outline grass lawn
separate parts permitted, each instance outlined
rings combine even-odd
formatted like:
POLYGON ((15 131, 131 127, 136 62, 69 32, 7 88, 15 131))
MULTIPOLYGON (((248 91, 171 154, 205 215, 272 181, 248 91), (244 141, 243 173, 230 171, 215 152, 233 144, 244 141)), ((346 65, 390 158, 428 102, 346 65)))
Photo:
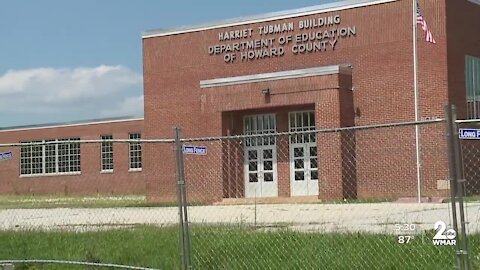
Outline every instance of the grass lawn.
POLYGON ((62 196, 58 195, 26 196, 22 195, 16 196, 12 195, 12 196, 5 195, 0 197, 0 209, 31 208, 57 208, 61 207, 68 208, 96 208, 119 207, 143 207, 166 206, 175 206, 175 203, 165 204, 156 204, 148 203, 144 195, 107 196, 106 195, 92 196, 62 196))
MULTIPOLYGON (((304 233, 285 230, 257 230, 240 227, 192 227, 191 233, 192 253, 192 262, 195 269, 366 269, 454 269, 454 247, 434 246, 431 241, 433 235, 418 235, 408 244, 398 244, 395 236, 389 235, 317 233, 304 233)), ((177 227, 158 228, 141 226, 131 229, 122 229, 98 232, 75 233, 71 232, 0 232, 0 259, 60 259, 110 263, 166 269, 179 269, 179 244, 177 227)), ((476 256, 480 251, 480 235, 470 236, 470 251, 473 269, 480 269, 480 261, 476 256)), ((105 269, 83 266, 77 267, 61 265, 21 265, 15 269, 105 269)))

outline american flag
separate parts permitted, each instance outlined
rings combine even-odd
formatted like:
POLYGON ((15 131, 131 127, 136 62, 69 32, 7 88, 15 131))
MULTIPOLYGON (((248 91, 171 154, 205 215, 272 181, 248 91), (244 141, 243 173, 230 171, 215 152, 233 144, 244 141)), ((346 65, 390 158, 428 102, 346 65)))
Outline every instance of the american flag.
POLYGON ((416 9, 416 13, 417 23, 421 25, 423 30, 426 34, 426 40, 427 42, 436 43, 435 39, 434 39, 432 34, 427 25, 427 23, 423 15, 419 5, 418 1, 416 1, 416 5, 417 5, 416 9))

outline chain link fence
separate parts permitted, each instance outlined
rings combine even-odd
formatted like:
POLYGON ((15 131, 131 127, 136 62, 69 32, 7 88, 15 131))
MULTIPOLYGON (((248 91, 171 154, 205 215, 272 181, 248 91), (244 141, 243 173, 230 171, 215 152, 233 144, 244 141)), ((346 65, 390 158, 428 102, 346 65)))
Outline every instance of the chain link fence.
MULTIPOLYGON (((12 161, 0 163, 1 169, 10 171, 13 185, 1 180, 2 190, 11 189, 10 195, 0 196, 0 263, 14 262, 17 269, 81 269, 99 267, 133 269, 455 269, 458 265, 458 246, 433 244, 440 231, 435 224, 441 221, 446 230, 453 228, 451 196, 445 121, 441 120, 322 130, 316 130, 314 125, 298 125, 290 132, 277 133, 268 120, 256 120, 246 130, 245 135, 202 138, 182 138, 178 129, 176 139, 158 140, 133 139, 129 140, 113 140, 39 141, 0 145, 0 153, 12 153, 12 161), (135 181, 149 181, 150 174, 135 178, 153 168, 144 165, 141 152, 168 154, 155 165, 171 168, 172 174, 162 175, 160 191, 151 197, 153 191, 135 181), (45 196, 30 191, 42 191, 41 186, 58 184, 52 171, 71 175, 58 187, 58 194, 45 196), (113 155, 113 171, 129 171, 124 179, 109 171, 109 149, 116 153, 128 153, 128 167, 117 166, 118 154, 113 155), (75 180, 76 166, 81 167, 81 177, 88 177, 88 188, 99 193, 81 195, 81 184, 75 180), (98 153, 107 164, 91 164, 87 160, 75 156, 98 153), (94 177, 102 169, 113 178, 94 177), (26 175, 42 171, 41 180, 26 175), (416 146, 420 148, 420 157, 416 158, 416 146), (417 146, 415 139, 417 131, 420 139, 417 146), (25 183, 30 177, 34 183, 25 183)), ((477 175, 475 162, 467 166, 466 159, 477 160, 480 155, 462 141, 465 169, 467 193, 472 196, 477 175)), ((473 202, 467 205, 470 254, 478 249, 478 226, 472 223, 479 212, 473 202)), ((470 256, 473 265, 477 265, 480 258, 470 256)))
MULTIPOLYGON (((477 237, 469 237, 472 235, 478 235, 480 228, 480 142, 476 135, 472 136, 465 136, 466 134, 461 134, 460 139, 462 177, 461 178, 462 184, 465 191, 465 224, 468 238, 469 254, 472 264, 472 269, 480 269, 480 255, 480 244, 477 237)), ((462 129, 475 133, 480 127, 480 120, 458 120, 457 125, 461 133, 462 129)))
MULTIPOLYGON (((461 139, 461 146, 462 156, 464 168, 465 181, 466 195, 471 198, 475 198, 476 196, 480 196, 480 141, 473 138, 474 139, 461 139)), ((480 120, 476 120, 474 121, 459 121, 459 128, 466 129, 478 129, 480 126, 480 120)))
POLYGON ((415 133, 417 127, 413 124, 388 125, 285 133, 270 132, 267 123, 264 133, 232 137, 183 139, 184 147, 198 147, 209 150, 207 155, 184 154, 184 166, 188 201, 191 206, 201 202, 207 205, 188 207, 190 229, 191 263, 197 269, 449 269, 455 268, 455 248, 451 246, 436 246, 432 243, 435 222, 443 221, 447 227, 452 228, 451 205, 441 202, 449 199, 448 160, 444 121, 430 121, 419 125, 421 158, 417 172, 415 133))
MULTIPOLYGON (((178 204, 175 200, 167 202, 152 202, 146 199, 146 189, 143 152, 153 146, 168 148, 173 158, 174 140, 114 139, 110 137, 103 140, 65 139, 28 141, 0 145, 1 160, 0 199, 0 265, 14 263, 16 269, 180 269, 180 240, 178 209, 178 204)), ((175 188, 176 184, 173 178, 170 185, 175 188)))

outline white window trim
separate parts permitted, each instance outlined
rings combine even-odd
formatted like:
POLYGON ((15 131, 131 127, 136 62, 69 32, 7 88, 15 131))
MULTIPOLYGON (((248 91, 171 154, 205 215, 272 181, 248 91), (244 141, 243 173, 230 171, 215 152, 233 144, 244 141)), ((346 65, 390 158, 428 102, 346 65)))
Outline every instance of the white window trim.
POLYGON ((60 176, 67 176, 80 175, 83 173, 79 172, 60 172, 58 173, 51 173, 33 174, 22 174, 18 176, 21 178, 28 178, 43 177, 60 176))

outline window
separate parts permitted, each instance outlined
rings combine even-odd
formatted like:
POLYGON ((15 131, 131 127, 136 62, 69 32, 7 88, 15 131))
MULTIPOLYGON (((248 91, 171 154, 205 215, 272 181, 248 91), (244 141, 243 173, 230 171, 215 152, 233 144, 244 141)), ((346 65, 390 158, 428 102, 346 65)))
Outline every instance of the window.
MULTIPOLYGON (((45 171, 47 174, 50 173, 54 173, 58 170, 56 153, 58 148, 56 144, 47 144, 49 145, 45 145, 45 171)), ((46 142, 51 142, 56 140, 46 140, 46 142)))
MULTIPOLYGON (((304 132, 316 129, 315 124, 315 111, 305 111, 303 112, 293 112, 289 113, 289 132, 304 132)), ((290 143, 299 143, 316 142, 316 134, 312 132, 312 133, 303 134, 298 134, 290 135, 290 143)))
POLYGON ((467 0, 469 1, 475 4, 476 4, 480 5, 480 0, 467 0))
POLYGON ((466 55, 465 60, 465 73, 466 87, 467 109, 467 119, 480 119, 480 58, 475 57, 466 55))
POLYGON ((76 173, 81 171, 80 166, 80 144, 74 141, 81 140, 78 138, 69 138, 71 139, 49 140, 34 141, 28 142, 23 142, 20 151, 20 175, 46 175, 72 173, 76 173), (44 143, 57 142, 57 144, 35 145, 35 143, 44 143))
POLYGON ((109 141, 111 142, 103 141, 104 140, 112 140, 114 136, 110 135, 103 135, 105 136, 101 136, 102 143, 101 144, 101 170, 104 171, 113 171, 113 142, 109 141))
MULTIPOLYGON (((142 154, 141 143, 137 142, 131 142, 129 145, 129 161, 130 159, 129 166, 130 170, 141 170, 142 168, 142 154)), ((141 134, 137 133, 131 133, 133 134, 129 134, 129 139, 132 140, 140 140, 141 138, 141 134)))
POLYGON ((34 145, 33 143, 41 143, 43 141, 33 141, 31 142, 21 142, 25 144, 31 143, 33 144, 22 146, 20 151, 21 174, 38 174, 43 172, 41 170, 43 166, 42 151, 42 145, 34 145))
MULTIPOLYGON (((245 135, 251 135, 270 134, 276 132, 276 123, 275 114, 266 114, 264 115, 258 115, 246 116, 244 119, 244 129, 245 135)), ((267 136, 253 137, 245 139, 245 144, 247 147, 261 145, 276 145, 276 140, 275 136, 267 136)))

